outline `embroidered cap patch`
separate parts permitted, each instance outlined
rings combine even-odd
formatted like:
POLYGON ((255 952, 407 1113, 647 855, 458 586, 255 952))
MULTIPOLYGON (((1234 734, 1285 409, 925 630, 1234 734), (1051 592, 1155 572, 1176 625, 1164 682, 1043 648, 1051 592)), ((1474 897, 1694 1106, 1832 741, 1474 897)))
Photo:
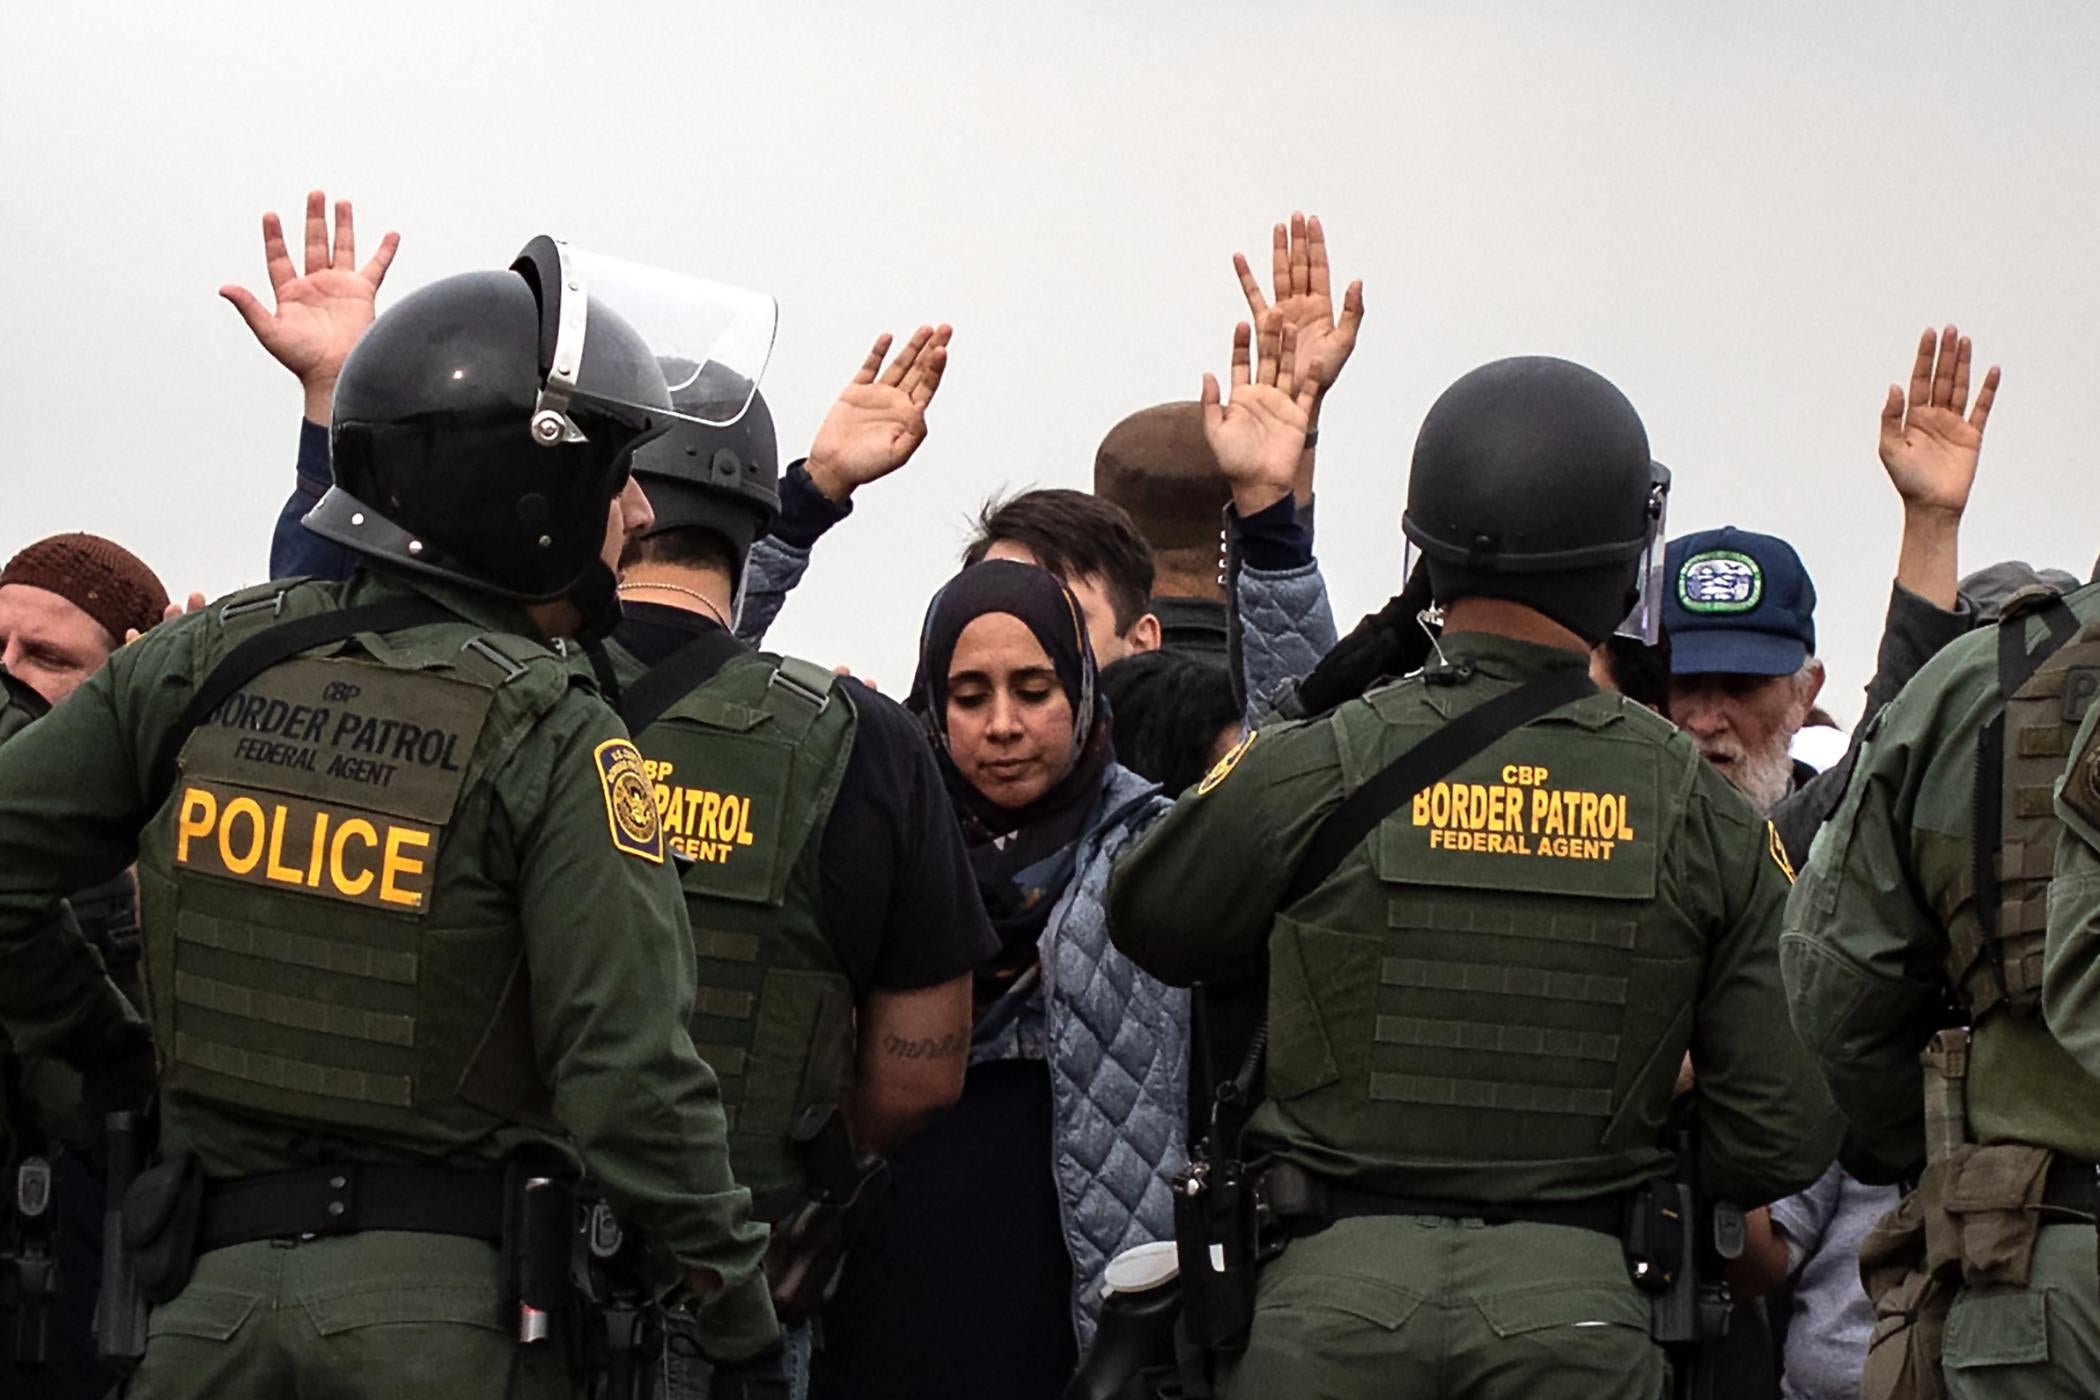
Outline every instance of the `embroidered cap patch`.
POLYGON ((1679 570, 1678 583, 1679 601, 1687 611, 1702 614, 1739 614, 1754 610, 1762 600, 1763 574, 1758 561, 1746 554, 1733 551, 1707 551, 1688 558, 1679 570))

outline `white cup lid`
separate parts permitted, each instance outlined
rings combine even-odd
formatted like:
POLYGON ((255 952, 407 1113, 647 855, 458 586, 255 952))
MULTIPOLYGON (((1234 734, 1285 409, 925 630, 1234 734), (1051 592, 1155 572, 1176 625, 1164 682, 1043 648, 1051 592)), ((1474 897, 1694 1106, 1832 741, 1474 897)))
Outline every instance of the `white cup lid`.
POLYGON ((1110 1261, 1105 1270, 1103 1297, 1148 1291, 1178 1278, 1178 1249, 1173 1241, 1159 1241, 1136 1246, 1123 1252, 1110 1261))

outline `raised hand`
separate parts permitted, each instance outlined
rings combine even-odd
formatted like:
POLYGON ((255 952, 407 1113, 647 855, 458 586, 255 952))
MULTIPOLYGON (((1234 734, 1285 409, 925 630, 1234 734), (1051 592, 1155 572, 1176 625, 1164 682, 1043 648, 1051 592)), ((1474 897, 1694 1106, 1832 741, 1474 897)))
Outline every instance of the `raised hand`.
POLYGON ((305 214, 304 275, 298 273, 288 252, 280 220, 274 212, 262 217, 266 268, 276 304, 274 312, 266 310, 255 295, 239 285, 222 286, 219 293, 235 307, 263 347, 299 378, 306 392, 306 417, 325 425, 336 378, 349 353, 374 319, 376 295, 398 248, 399 234, 388 232, 367 264, 357 267, 351 202, 336 201, 334 243, 329 238, 325 194, 317 189, 308 194, 305 214))
MULTIPOLYGON (((171 601, 164 607, 162 621, 171 621, 187 613, 193 613, 205 607, 207 601, 203 593, 193 590, 188 596, 186 602, 171 601)), ((122 643, 127 645, 137 640, 142 634, 138 628, 127 628, 122 643)))
POLYGON ((1219 385, 1213 374, 1204 374, 1201 400, 1205 437, 1232 489, 1235 507, 1244 518, 1293 493, 1297 467, 1317 397, 1319 362, 1311 362, 1302 378, 1296 370, 1303 360, 1295 328, 1273 307, 1261 318, 1258 359, 1250 366, 1250 346, 1255 338, 1249 323, 1239 323, 1234 330, 1230 402, 1221 403, 1219 385))
POLYGON ((1936 335, 1928 326, 1921 335, 1907 397, 1901 387, 1891 384, 1880 422, 1879 449, 1882 463, 1907 508, 1959 517, 1966 507, 1976 475, 1984 432, 2000 381, 2000 368, 1990 367, 1970 407, 1972 342, 1951 323, 1936 335))
POLYGON ((812 483, 830 500, 843 504, 857 488, 892 473, 907 463, 928 434, 925 411, 938 389, 945 370, 952 326, 921 326, 885 370, 882 364, 894 341, 889 333, 880 334, 856 375, 838 397, 820 427, 806 464, 812 483))
POLYGON ((1235 254, 1234 263, 1253 323, 1260 324, 1271 309, 1282 314, 1284 324, 1295 329, 1297 350, 1296 375, 1315 386, 1316 400, 1330 389, 1354 350, 1364 310, 1361 280, 1349 283, 1338 318, 1335 311, 1324 231, 1319 219, 1294 212, 1289 223, 1274 225, 1272 244, 1273 306, 1266 300, 1244 254, 1235 254))

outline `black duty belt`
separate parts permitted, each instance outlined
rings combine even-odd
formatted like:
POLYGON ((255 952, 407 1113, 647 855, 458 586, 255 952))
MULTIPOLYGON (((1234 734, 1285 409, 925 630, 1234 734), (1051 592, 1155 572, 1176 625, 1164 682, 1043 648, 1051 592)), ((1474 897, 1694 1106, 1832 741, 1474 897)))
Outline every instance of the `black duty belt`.
POLYGON ((1479 1219, 1489 1225, 1528 1223, 1567 1226, 1621 1238, 1625 1229, 1628 1196, 1618 1193, 1567 1201, 1473 1202, 1370 1191, 1316 1175, 1286 1162, 1269 1167, 1261 1175, 1261 1195, 1273 1219, 1301 1230, 1317 1230, 1335 1221, 1370 1216, 1434 1216, 1455 1219, 1479 1219))
POLYGON ((2096 1179, 2095 1164, 2058 1157, 2051 1162, 2045 1182, 2042 1205, 2050 1211, 2077 1215, 2089 1220, 2100 1217, 2100 1179, 2096 1179))
POLYGON ((205 1193, 196 1249, 200 1253, 258 1240, 303 1238, 381 1230, 457 1235, 501 1243, 504 1217, 504 1173, 466 1172, 426 1167, 370 1165, 345 1165, 280 1172, 210 1184, 205 1193))

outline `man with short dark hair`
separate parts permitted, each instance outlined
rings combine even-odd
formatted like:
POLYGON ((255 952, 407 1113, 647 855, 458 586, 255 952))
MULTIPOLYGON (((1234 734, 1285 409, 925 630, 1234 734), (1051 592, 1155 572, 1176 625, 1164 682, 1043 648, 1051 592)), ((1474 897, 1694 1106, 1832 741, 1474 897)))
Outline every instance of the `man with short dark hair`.
MULTIPOLYGON (((778 448, 770 412, 757 397, 733 426, 681 426, 637 451, 633 470, 654 511, 654 524, 628 542, 621 559, 622 619, 604 653, 675 853, 690 858, 680 874, 704 978, 734 994, 702 998, 689 1027, 704 1056, 721 1072, 739 1178, 754 1191, 757 1214, 776 1227, 768 1264, 788 1339, 792 1396, 807 1395, 814 1333, 809 1325, 837 1256, 812 1249, 798 1226, 818 1200, 835 1208, 887 1179, 865 1155, 890 1152, 960 1097, 970 1034, 971 974, 998 950, 925 732, 899 705, 852 679, 805 661, 759 653, 735 639, 729 626, 745 555, 778 510, 778 448), (821 1177, 809 1140, 840 1149, 821 1177), (830 1117, 825 1135, 790 1136, 830 1117), (788 1288, 797 1271, 815 1276, 809 1285, 788 1288), (840 1179, 839 1155, 859 1173, 840 1179)), ((946 355, 928 326, 879 375, 886 335, 819 431, 820 460, 867 470, 915 451, 946 355)))
POLYGON ((1155 575, 1154 554, 1128 513, 1115 503, 1075 490, 1052 488, 1026 492, 1001 501, 988 501, 979 514, 977 532, 963 554, 966 565, 1000 559, 1037 565, 1064 580, 1084 610, 1096 659, 1103 667, 1130 655, 1160 648, 1162 625, 1149 606, 1155 575))

